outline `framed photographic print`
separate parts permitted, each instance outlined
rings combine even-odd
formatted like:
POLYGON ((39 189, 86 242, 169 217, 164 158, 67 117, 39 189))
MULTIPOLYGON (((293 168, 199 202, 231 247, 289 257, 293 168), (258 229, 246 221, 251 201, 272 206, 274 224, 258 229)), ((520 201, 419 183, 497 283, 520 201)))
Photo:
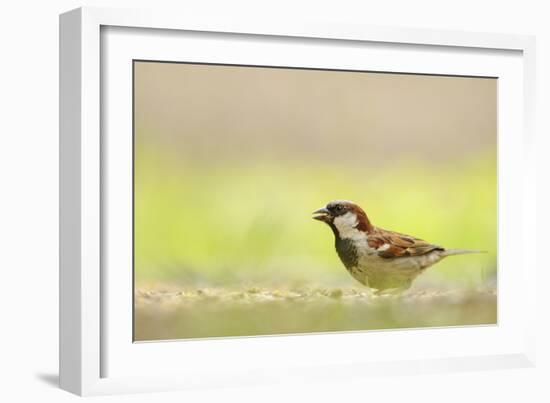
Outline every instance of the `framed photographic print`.
POLYGON ((535 223, 532 151, 533 39, 527 36, 379 28, 325 24, 270 24, 263 21, 212 22, 147 12, 85 8, 60 16, 60 124, 61 242, 60 285, 60 386, 77 394, 101 394, 262 383, 296 378, 331 379, 349 374, 396 373, 530 366, 533 361, 534 258, 525 248, 535 223))

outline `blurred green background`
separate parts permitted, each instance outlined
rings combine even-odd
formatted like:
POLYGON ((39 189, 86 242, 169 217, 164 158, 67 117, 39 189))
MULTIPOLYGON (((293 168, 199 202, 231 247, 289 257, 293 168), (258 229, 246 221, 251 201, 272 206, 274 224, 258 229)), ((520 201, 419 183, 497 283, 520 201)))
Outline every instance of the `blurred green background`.
MULTIPOLYGON (((477 310, 469 295, 468 310, 444 320, 445 312, 426 314, 436 321, 423 317, 402 324, 393 316, 379 318, 377 327, 362 321, 347 321, 337 314, 333 322, 314 323, 299 309, 291 314, 299 325, 288 329, 289 309, 280 307, 279 321, 263 327, 246 320, 266 308, 261 302, 245 309, 220 293, 251 289, 274 290, 334 289, 366 291, 350 277, 336 256, 332 231, 323 224, 311 219, 311 212, 333 199, 350 199, 362 206, 375 225, 415 236, 446 247, 482 249, 488 254, 451 257, 426 271, 414 284, 412 291, 494 288, 496 273, 497 195, 496 132, 496 79, 165 63, 135 62, 134 261, 136 293, 140 292, 136 307, 136 333, 140 339, 198 337, 348 329, 354 329, 496 322, 496 297, 480 302, 491 310, 481 320, 471 313, 477 310), (181 291, 182 303, 167 312, 157 290, 181 291), (221 316, 238 317, 239 326, 219 324, 214 330, 195 320, 221 316), (185 294, 189 291, 213 297, 203 304, 186 304, 185 294), (187 326, 165 325, 179 317, 187 326), (163 323, 157 308, 168 315, 163 323)), ((316 306, 314 298, 299 306, 316 306)))

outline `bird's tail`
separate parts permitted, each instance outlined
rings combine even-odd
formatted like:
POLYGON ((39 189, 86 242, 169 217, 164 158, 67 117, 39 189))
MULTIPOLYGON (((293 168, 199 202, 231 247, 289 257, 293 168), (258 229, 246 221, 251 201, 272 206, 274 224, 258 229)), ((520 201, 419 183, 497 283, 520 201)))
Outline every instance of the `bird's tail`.
POLYGON ((480 250, 460 249, 445 249, 442 254, 444 257, 448 256, 466 254, 472 254, 487 253, 487 251, 480 250))

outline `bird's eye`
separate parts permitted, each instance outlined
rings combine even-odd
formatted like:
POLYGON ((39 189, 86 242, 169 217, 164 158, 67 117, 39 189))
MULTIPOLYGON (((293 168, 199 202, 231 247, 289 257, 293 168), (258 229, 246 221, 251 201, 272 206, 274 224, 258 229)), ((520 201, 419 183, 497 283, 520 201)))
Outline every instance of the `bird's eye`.
POLYGON ((343 207, 342 205, 339 205, 335 206, 336 211, 342 211, 343 207))

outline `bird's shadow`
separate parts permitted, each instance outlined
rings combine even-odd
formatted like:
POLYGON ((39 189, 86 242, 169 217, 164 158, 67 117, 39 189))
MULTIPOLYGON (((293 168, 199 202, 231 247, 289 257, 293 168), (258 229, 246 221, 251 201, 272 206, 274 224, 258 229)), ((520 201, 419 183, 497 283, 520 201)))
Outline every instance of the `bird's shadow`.
POLYGON ((37 379, 41 380, 41 381, 50 386, 57 387, 59 387, 59 376, 58 374, 50 373, 40 373, 35 375, 37 379))

